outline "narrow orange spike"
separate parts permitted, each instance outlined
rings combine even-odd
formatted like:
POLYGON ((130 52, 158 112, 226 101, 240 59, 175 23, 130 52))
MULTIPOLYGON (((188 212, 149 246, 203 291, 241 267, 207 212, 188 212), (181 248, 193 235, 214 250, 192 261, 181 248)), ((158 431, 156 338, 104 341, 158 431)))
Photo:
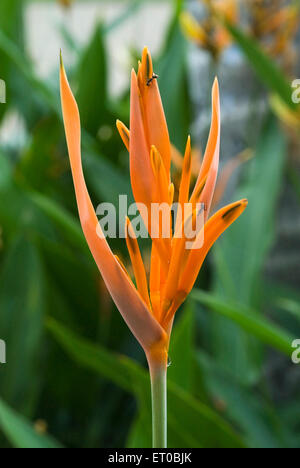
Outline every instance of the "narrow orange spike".
POLYGON ((191 173, 191 159, 192 155, 191 148, 191 140, 190 136, 189 136, 187 141, 185 153, 184 157, 182 170, 182 174, 179 191, 179 196, 178 200, 181 205, 183 205, 188 202, 189 196, 190 183, 191 173))
POLYGON ((190 215, 186 216, 185 220, 180 229, 179 233, 177 232, 173 240, 172 251, 169 270, 165 288, 162 306, 162 313, 165 314, 168 310, 176 293, 181 273, 184 269, 191 251, 186 248, 186 242, 193 242, 197 238, 197 233, 196 231, 193 238, 187 238, 186 234, 193 229, 194 231, 196 224, 196 218, 200 215, 203 210, 201 206, 198 210, 194 209, 190 215))
POLYGON ((176 217, 175 228, 175 232, 183 221, 184 209, 184 205, 188 202, 190 185, 191 173, 191 155, 192 157, 191 148, 191 140, 189 135, 187 142, 185 153, 182 165, 182 172, 179 190, 179 194, 178 199, 179 209, 176 217))
POLYGON ((154 244, 152 244, 151 256, 150 279, 150 295, 152 306, 153 312, 156 318, 160 316, 160 266, 161 262, 160 261, 160 257, 154 244))
POLYGON ((218 169, 219 161, 220 137, 220 111, 219 88, 217 77, 213 83, 212 94, 212 118, 210 132, 204 157, 195 187, 191 197, 194 201, 195 195, 199 190, 199 186, 207 176, 206 182, 199 201, 205 205, 206 209, 206 219, 208 217, 216 181, 218 169))
POLYGON ((151 310, 151 307, 148 290, 147 279, 144 265, 137 240, 135 234, 128 217, 126 217, 126 242, 127 246, 130 256, 133 268, 137 286, 138 291, 150 310, 151 310))
POLYGON ((228 185, 229 181, 233 174, 241 164, 243 164, 253 157, 254 153, 251 149, 247 148, 236 156, 230 159, 226 162, 218 179, 215 189, 212 202, 212 208, 216 207, 220 202, 225 192, 228 185))
POLYGON ((124 123, 119 120, 116 121, 116 126, 120 135, 121 138, 127 150, 129 151, 130 141, 130 132, 128 128, 126 127, 124 123))

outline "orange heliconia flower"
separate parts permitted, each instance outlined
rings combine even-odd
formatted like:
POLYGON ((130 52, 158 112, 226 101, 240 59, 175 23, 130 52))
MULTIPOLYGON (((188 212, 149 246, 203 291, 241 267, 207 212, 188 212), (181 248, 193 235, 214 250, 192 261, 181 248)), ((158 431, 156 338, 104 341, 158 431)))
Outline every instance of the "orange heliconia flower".
MULTIPOLYGON (((212 91, 212 122, 206 150, 198 177, 190 196, 191 158, 191 144, 188 136, 183 165, 178 200, 181 205, 190 202, 194 208, 198 202, 205 206, 205 224, 200 233, 196 233, 193 242, 204 231, 204 243, 201 248, 187 250, 185 237, 175 237, 174 232, 181 228, 188 218, 174 220, 175 228, 171 225, 169 238, 158 237, 152 239, 150 278, 147 276, 139 246, 129 219, 126 220, 127 245, 133 267, 136 287, 121 261, 113 254, 105 238, 98 235, 100 227, 85 184, 81 160, 81 142, 80 119, 77 105, 69 86, 63 65, 61 65, 60 80, 62 108, 67 142, 79 214, 83 231, 90 249, 110 293, 124 319, 146 353, 149 363, 166 364, 170 336, 174 315, 193 287, 205 257, 216 240, 243 212, 248 202, 244 199, 226 206, 209 218, 209 212, 214 192, 219 164, 220 122, 219 87, 216 79, 212 91)), ((170 210, 170 220, 174 193, 174 187, 170 179, 171 147, 168 130, 160 95, 156 76, 153 72, 152 59, 146 47, 137 74, 133 70, 131 77, 130 130, 121 122, 117 121, 117 127, 130 156, 130 173, 133 195, 137 203, 142 203, 151 211, 151 203, 164 203, 170 210)), ((151 234, 151 225, 154 219, 148 219, 141 213, 151 234)), ((192 209, 192 222, 197 215, 196 209, 192 209)))

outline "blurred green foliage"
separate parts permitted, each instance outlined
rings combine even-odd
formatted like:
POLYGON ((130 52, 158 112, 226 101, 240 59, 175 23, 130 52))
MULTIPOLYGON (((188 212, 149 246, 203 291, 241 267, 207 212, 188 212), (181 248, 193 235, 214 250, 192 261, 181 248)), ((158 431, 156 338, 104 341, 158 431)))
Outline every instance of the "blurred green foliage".
MULTIPOLYGON (((0 145, 0 337, 7 343, 7 364, 0 366, 0 447, 149 447, 151 443, 150 388, 144 357, 108 296, 84 240, 78 220, 60 110, 58 87, 52 80, 40 80, 24 47, 23 2, 16 0, 0 0, 0 74, 8 86, 7 104, 0 107, 0 126, 11 111, 19 112, 25 127, 25 141, 21 146, 13 143, 0 145)), ((255 158, 243 168, 243 180, 236 197, 249 197, 249 207, 240 220, 224 235, 199 280, 198 287, 204 286, 209 291, 195 290, 176 320, 170 349, 171 363, 168 374, 168 425, 169 447, 299 447, 300 425, 299 391, 289 394, 288 401, 276 399, 266 372, 270 356, 282 359, 286 368, 290 367, 291 341, 300 336, 299 294, 285 285, 266 284, 263 272, 264 264, 274 240, 278 200, 285 174, 287 149, 286 138, 274 115, 270 115, 260 137, 255 158)), ((110 25, 97 25, 86 48, 79 48, 65 30, 62 37, 78 58, 69 73, 81 113, 83 132, 83 165, 89 189, 95 204, 104 201, 116 202, 120 193, 131 197, 126 153, 114 128, 116 117, 129 122, 128 91, 116 101, 108 93, 107 33, 111 34, 142 2, 132 2, 124 15, 110 25), (105 138, 99 128, 109 129, 105 138)), ((186 61, 187 45, 177 21, 182 2, 174 2, 174 13, 163 49, 155 62, 172 141, 182 151, 191 123, 186 61)), ((286 79, 273 63, 236 28, 231 32, 265 84, 283 99, 287 99, 286 79)), ((116 240, 111 243, 114 251, 126 256, 123 242, 116 240)))

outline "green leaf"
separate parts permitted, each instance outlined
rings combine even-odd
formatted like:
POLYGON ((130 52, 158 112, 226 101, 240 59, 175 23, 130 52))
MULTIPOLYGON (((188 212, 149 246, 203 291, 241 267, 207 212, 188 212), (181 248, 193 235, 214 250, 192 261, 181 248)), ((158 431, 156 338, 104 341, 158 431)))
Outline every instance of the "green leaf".
POLYGON ((294 437, 291 437, 290 430, 280 421, 280 417, 268 400, 255 389, 248 389, 240 385, 238 381, 228 372, 217 366, 215 362, 206 354, 198 352, 195 359, 201 373, 205 374, 205 382, 211 396, 222 412, 229 415, 232 420, 244 433, 250 447, 261 448, 266 448, 291 447, 294 437))
POLYGON ((286 143, 285 138, 278 125, 277 121, 274 117, 270 117, 263 129, 256 152, 247 169, 248 176, 245 183, 241 184, 235 195, 235 199, 248 198, 248 205, 246 211, 228 230, 220 243, 227 273, 234 285, 234 298, 247 304, 255 304, 256 299, 255 292, 260 282, 261 274, 266 257, 274 241, 274 225, 277 203, 280 192, 283 177, 286 152, 286 143))
POLYGON ((78 67, 77 77, 78 81, 78 91, 76 95, 78 106, 80 111, 82 126, 91 134, 96 135, 101 125, 107 122, 107 111, 106 107, 107 95, 107 77, 106 54, 103 38, 103 29, 101 25, 97 24, 90 42, 81 57, 78 67))
MULTIPOLYGON (((150 413, 150 385, 149 376, 145 369, 127 357, 110 352, 79 337, 52 319, 47 322, 48 329, 63 348, 77 363, 109 379, 127 391, 135 394, 142 408, 148 415, 148 424, 151 428, 150 413)), ((176 436, 176 443, 180 437, 182 446, 187 447, 197 446, 212 447, 244 447, 242 440, 234 433, 229 424, 210 408, 196 400, 183 390, 170 381, 168 387, 168 416, 170 433, 174 432, 176 436)), ((168 443, 172 446, 172 441, 168 443)))
POLYGON ((242 50, 259 77, 270 90, 271 91, 277 94, 288 107, 294 110, 300 107, 292 101, 292 89, 290 84, 284 74, 277 65, 262 49, 258 42, 244 33, 240 28, 228 22, 225 22, 225 26, 242 50))
POLYGON ((300 320, 300 306, 299 302, 297 302, 289 298, 282 297, 278 297, 276 301, 277 306, 288 312, 292 315, 299 320, 300 320))
POLYGON ((9 199, 9 203, 0 203, 0 215, 1 223, 4 229, 7 238, 11 238, 20 234, 20 232, 28 234, 33 237, 38 233, 53 239, 54 233, 53 226, 49 223, 49 219, 41 211, 32 201, 29 197, 27 191, 17 185, 14 179, 13 167, 10 163, 8 156, 0 151, 0 196, 1 200, 9 199))
POLYGON ((109 33, 113 31, 123 24, 127 19, 131 18, 133 14, 136 14, 138 10, 142 7, 143 3, 145 3, 145 0, 131 0, 131 2, 127 5, 129 6, 123 10, 120 15, 115 18, 108 24, 104 26, 104 33, 109 33))
POLYGON ((70 243, 79 247, 85 251, 87 250, 87 245, 83 235, 82 230, 78 222, 74 217, 61 207, 54 201, 48 197, 36 192, 29 193, 29 197, 35 204, 39 208, 59 227, 67 239, 70 243))
MULTIPOLYGON (((33 114, 33 110, 37 112, 48 110, 52 111, 60 117, 59 102, 55 93, 51 87, 44 81, 42 81, 37 77, 29 60, 20 48, 6 35, 4 31, 0 29, 0 50, 9 60, 13 65, 13 74, 8 76, 9 84, 12 90, 11 97, 14 103, 24 116, 32 122, 33 114), (31 92, 34 88, 34 93, 31 92)), ((9 101, 10 95, 8 95, 8 103, 9 101)))
POLYGON ((294 338, 279 327, 259 315, 254 311, 242 305, 235 304, 231 304, 202 291, 198 290, 194 290, 191 295, 192 298, 219 314, 225 317, 236 324, 250 334, 256 337, 263 343, 273 347, 274 348, 290 357, 292 351, 291 344, 294 338))
POLYGON ((169 379, 182 388, 187 391, 191 391, 193 384, 193 356, 195 352, 195 319, 194 310, 192 302, 188 301, 185 306, 178 321, 176 322, 172 333, 170 345, 169 358, 170 365, 168 369, 168 379, 169 379))
POLYGON ((139 414, 134 421, 129 434, 126 445, 126 448, 139 448, 137 447, 146 448, 152 448, 151 437, 151 427, 149 424, 149 417, 147 412, 140 410, 139 414))
POLYGON ((129 175, 121 173, 120 170, 103 157, 91 151, 86 151, 83 157, 83 164, 86 177, 89 186, 97 197, 97 202, 102 201, 112 203, 115 207, 119 207, 119 194, 127 195, 129 204, 133 202, 132 192, 131 191, 129 175))
MULTIPOLYGON (((24 4, 18 0, 1 0, 0 5, 0 30, 4 32, 6 36, 12 40, 21 48, 23 48, 24 44, 23 10, 24 4)), ((5 50, 0 48, 0 58, 1 68, 0 79, 6 80, 7 96, 11 95, 12 90, 13 92, 12 79, 20 85, 20 79, 16 76, 15 70, 12 63, 10 62, 5 50)), ((1 118, 9 107, 9 98, 6 106, 0 106, 0 116, 1 118)))
MULTIPOLYGON (((254 157, 248 164, 246 178, 235 195, 234 199, 248 198, 248 207, 243 214, 227 231, 217 243, 214 249, 214 256, 216 265, 215 280, 215 290, 218 297, 260 310, 260 299, 259 294, 262 282, 262 274, 266 258, 274 241, 274 223, 277 203, 282 182, 286 152, 286 145, 285 138, 280 130, 276 119, 270 115, 263 129, 254 157)), ((252 382, 258 377, 262 357, 259 343, 248 336, 233 323, 213 315, 213 333, 214 351, 220 360, 228 370, 235 369, 236 375, 245 382, 252 382)))
POLYGON ((62 448, 62 446, 53 438, 47 435, 41 435, 36 432, 30 423, 22 416, 18 414, 12 409, 0 398, 0 427, 2 431, 13 446, 15 448, 62 448))
POLYGON ((40 387, 39 357, 43 327, 44 309, 43 294, 44 290, 43 273, 38 254, 33 243, 25 238, 18 238, 10 248, 7 253, 0 280, 0 323, 1 337, 6 342, 7 352, 7 364, 0 369, 0 383, 1 395, 11 404, 15 407, 30 414, 40 387))

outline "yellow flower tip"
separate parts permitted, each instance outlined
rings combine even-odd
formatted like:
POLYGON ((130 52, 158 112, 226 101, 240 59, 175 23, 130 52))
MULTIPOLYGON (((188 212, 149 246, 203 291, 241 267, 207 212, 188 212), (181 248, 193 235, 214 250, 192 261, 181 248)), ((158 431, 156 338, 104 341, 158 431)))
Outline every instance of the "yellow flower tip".
POLYGON ((150 154, 150 158, 152 167, 154 174, 157 174, 159 172, 161 165, 162 162, 160 154, 157 149, 153 144, 151 147, 150 154))
POLYGON ((185 152, 183 163, 182 173, 183 172, 189 172, 191 166, 192 154, 191 143, 191 139, 190 134, 187 139, 186 147, 185 152))
POLYGON ((214 80, 214 81, 212 89, 212 93, 214 96, 218 96, 219 94, 219 82, 217 76, 216 76, 214 80))
POLYGON ((184 152, 188 153, 187 152, 191 153, 191 137, 192 136, 188 135, 186 146, 186 151, 184 152))
POLYGON ((181 12, 180 17, 179 16, 181 28, 186 36, 190 39, 196 41, 196 42, 201 44, 205 43, 206 39, 206 34, 205 30, 201 27, 197 21, 189 12, 185 11, 181 12))
POLYGON ((173 204, 174 196, 174 192, 175 190, 174 185, 172 182, 169 186, 168 190, 169 198, 169 202, 171 206, 173 204))
POLYGON ((125 124, 118 119, 116 121, 116 126, 122 140, 127 150, 129 151, 130 136, 130 132, 128 128, 125 125, 125 124))
POLYGON ((136 73, 134 68, 132 68, 131 73, 131 80, 137 77, 136 73))
POLYGON ((226 222, 230 222, 230 220, 240 214, 244 211, 248 204, 248 200, 247 199, 243 199, 239 201, 238 201, 234 204, 224 213, 223 212, 222 219, 226 222))
POLYGON ((61 69, 63 69, 64 71, 64 67, 62 55, 62 49, 60 49, 60 65, 61 69))
POLYGON ((218 117, 220 110, 220 95, 219 82, 217 77, 215 77, 215 78, 212 89, 212 105, 214 109, 217 114, 217 120, 219 120, 219 117, 218 117))
POLYGON ((153 76, 153 67, 151 55, 147 47, 144 47, 142 55, 142 69, 141 67, 143 79, 145 85, 148 85, 150 79, 151 80, 153 76))

